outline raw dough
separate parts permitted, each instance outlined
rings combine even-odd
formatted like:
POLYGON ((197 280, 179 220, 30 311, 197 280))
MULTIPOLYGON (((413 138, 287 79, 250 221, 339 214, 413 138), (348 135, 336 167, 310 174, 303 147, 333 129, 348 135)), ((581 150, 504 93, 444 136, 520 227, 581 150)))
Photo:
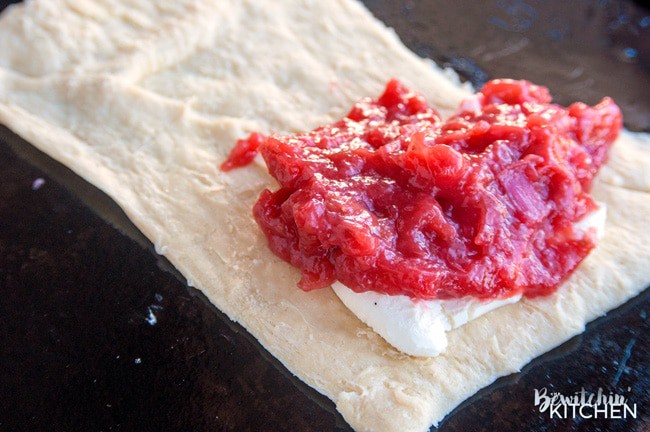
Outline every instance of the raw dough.
POLYGON ((360 96, 377 96, 389 77, 399 77, 447 114, 469 92, 448 75, 408 51, 391 32, 353 0, 320 1, 294 0, 267 2, 253 1, 36 0, 9 8, 0 19, 0 122, 108 193, 192 284, 204 291, 214 304, 245 327, 294 374, 336 402, 337 408, 355 429, 373 431, 421 431, 436 423, 459 403, 500 376, 514 372, 534 358, 584 330, 585 323, 628 300, 650 283, 650 232, 644 222, 650 213, 650 144, 645 136, 625 134, 614 147, 611 159, 594 186, 594 195, 610 208, 605 239, 566 284, 554 295, 504 307, 450 333, 447 353, 432 359, 403 357, 358 320, 327 290, 304 293, 295 287, 299 272, 272 255, 251 216, 251 206, 262 188, 275 185, 262 168, 254 166, 224 174, 217 169, 236 139, 252 131, 304 131, 342 115, 360 96))

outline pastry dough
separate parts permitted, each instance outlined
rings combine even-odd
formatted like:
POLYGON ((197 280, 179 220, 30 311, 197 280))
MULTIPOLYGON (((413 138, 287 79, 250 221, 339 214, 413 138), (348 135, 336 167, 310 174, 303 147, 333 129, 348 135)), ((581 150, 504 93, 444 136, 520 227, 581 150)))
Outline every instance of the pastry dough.
POLYGON ((585 324, 637 294, 650 282, 650 232, 644 222, 650 213, 650 142, 646 136, 626 133, 614 147, 611 158, 594 185, 594 198, 608 203, 608 224, 601 244, 554 295, 505 306, 449 333, 449 349, 437 358, 411 358, 398 353, 347 310, 329 289, 307 292, 295 288, 300 273, 272 254, 251 216, 251 206, 262 188, 275 186, 263 169, 255 165, 226 174, 217 169, 236 140, 253 131, 303 132, 342 115, 361 96, 377 96, 389 77, 399 77, 447 114, 471 91, 459 85, 454 77, 408 51, 396 36, 353 0, 319 1, 313 0, 253 1, 36 0, 8 8, 0 19, 0 122, 110 195, 165 256, 221 310, 240 323, 295 375, 334 401, 346 420, 358 431, 422 431, 438 421, 462 401, 500 376, 515 372, 535 357, 583 331, 585 324))

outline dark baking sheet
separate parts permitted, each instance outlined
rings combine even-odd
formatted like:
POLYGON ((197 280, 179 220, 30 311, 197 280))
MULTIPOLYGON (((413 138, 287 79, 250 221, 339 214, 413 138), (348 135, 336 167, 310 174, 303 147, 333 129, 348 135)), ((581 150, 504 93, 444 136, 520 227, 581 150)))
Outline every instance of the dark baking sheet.
MULTIPOLYGON (((213 307, 160 257, 111 200, 65 168, 0 126, 0 431, 104 431, 193 430, 316 431, 349 430, 330 402, 297 380, 240 328, 213 307)), ((562 1, 521 0, 395 1, 367 0, 366 5, 382 20, 396 29, 406 44, 419 54, 451 66, 477 85, 492 77, 526 78, 549 87, 561 103, 578 99, 593 103, 608 94, 623 107, 627 128, 650 131, 650 11, 639 2, 598 0, 562 1)), ((531 363, 522 372, 501 379, 463 404, 443 421, 440 431, 644 431, 650 429, 650 362, 647 313, 650 306, 649 290, 588 326, 586 332, 531 363), (551 420, 533 406, 534 389, 544 388, 569 395, 582 388, 623 394, 639 408, 636 420, 551 420)))

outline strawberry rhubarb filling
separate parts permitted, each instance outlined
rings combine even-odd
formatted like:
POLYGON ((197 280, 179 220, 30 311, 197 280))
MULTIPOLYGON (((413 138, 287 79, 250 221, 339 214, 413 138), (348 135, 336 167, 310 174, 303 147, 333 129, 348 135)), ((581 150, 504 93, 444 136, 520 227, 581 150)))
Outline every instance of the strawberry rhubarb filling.
POLYGON ((253 209, 255 219, 266 236, 272 252, 301 270, 300 289, 309 290, 327 287, 338 281, 356 293, 370 292, 427 301, 469 298, 491 300, 551 294, 597 244, 597 228, 584 222, 599 208, 589 194, 590 184, 621 129, 621 111, 609 97, 592 107, 578 102, 566 108, 552 103, 548 90, 525 81, 495 80, 487 83, 477 95, 461 103, 455 115, 445 121, 423 97, 392 79, 379 99, 363 99, 342 119, 304 134, 263 136, 258 133, 239 141, 222 168, 226 170, 249 163, 259 151, 280 189, 263 191, 253 209))

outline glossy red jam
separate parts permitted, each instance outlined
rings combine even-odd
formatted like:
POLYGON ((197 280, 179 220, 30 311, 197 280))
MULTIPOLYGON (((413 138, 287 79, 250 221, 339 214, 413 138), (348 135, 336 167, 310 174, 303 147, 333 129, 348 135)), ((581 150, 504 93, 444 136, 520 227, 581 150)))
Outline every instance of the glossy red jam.
POLYGON ((392 79, 378 100, 365 99, 356 104, 345 118, 305 134, 264 138, 257 134, 239 142, 225 168, 242 165, 251 160, 257 147, 280 186, 279 191, 264 190, 252 210, 274 253, 302 270, 301 289, 308 290, 326 287, 337 279, 357 292, 369 290, 390 294, 402 294, 418 299, 453 298, 469 295, 481 298, 507 297, 522 292, 529 297, 553 292, 596 245, 595 230, 578 231, 572 225, 597 208, 589 193, 590 184, 621 128, 621 110, 607 97, 593 108, 578 102, 566 108, 553 104, 547 89, 525 81, 497 80, 487 83, 477 95, 461 104, 456 115, 444 122, 422 97, 392 79))

